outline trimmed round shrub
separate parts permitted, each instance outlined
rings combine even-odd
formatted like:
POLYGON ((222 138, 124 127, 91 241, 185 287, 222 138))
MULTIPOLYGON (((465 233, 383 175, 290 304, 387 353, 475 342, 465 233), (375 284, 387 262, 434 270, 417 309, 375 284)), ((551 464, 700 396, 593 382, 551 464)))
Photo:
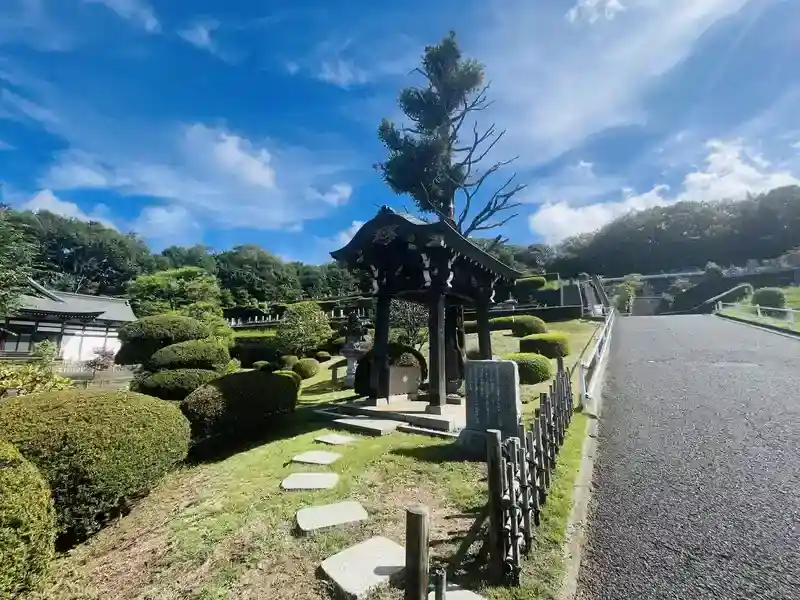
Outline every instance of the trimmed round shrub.
POLYGON ((491 331, 497 331, 512 330, 515 321, 515 317, 509 316, 504 317, 496 317, 489 320, 490 328, 491 331))
MULTIPOLYGON (((402 360, 407 361, 408 357, 402 358, 407 354, 413 355, 421 371, 421 381, 425 381, 428 376, 428 368, 427 363, 424 357, 419 351, 412 347, 397 343, 389 343, 387 350, 388 358, 390 366, 398 365, 398 361, 402 360)), ((354 392, 359 395, 363 396, 367 396, 371 395, 371 378, 370 374, 373 350, 368 350, 358 362, 354 378, 354 392)))
POLYGON ((501 356, 504 360, 513 360, 518 366, 519 377, 521 384, 535 384, 549 380, 552 376, 552 365, 550 361, 547 357, 538 354, 530 353, 512 353, 501 356))
POLYGON ((186 457, 189 443, 189 425, 177 406, 150 396, 132 392, 72 389, 9 398, 0 403, 0 436, 14 444, 23 456, 37 467, 50 486, 55 506, 58 531, 70 540, 79 540, 100 528, 107 518, 126 508, 131 501, 145 494, 168 472, 186 457))
POLYGON ((325 351, 318 351, 315 355, 316 360, 320 362, 326 362, 331 359, 331 355, 329 352, 325 351))
POLYGON ((545 287, 547 280, 542 276, 529 276, 516 280, 515 285, 515 294, 521 301, 525 302, 529 301, 533 293, 545 287))
POLYGON ((206 338, 211 335, 211 331, 206 325, 195 319, 189 317, 172 315, 156 315, 143 318, 127 324, 120 328, 118 335, 122 345, 115 358, 117 364, 129 365, 134 364, 143 364, 158 350, 167 346, 181 342, 206 338))
POLYGON ((252 368, 255 369, 270 372, 277 370, 276 366, 272 363, 268 361, 258 361, 252 364, 252 368))
POLYGON ((289 369, 293 369, 294 365, 298 363, 300 359, 294 355, 284 355, 279 358, 277 362, 283 367, 281 368, 289 369))
POLYGON ((47 571, 54 554, 55 525, 53 504, 49 487, 36 467, 25 459, 11 443, 0 440, 0 566, 0 598, 16 598, 36 590, 47 571))
POLYGON ((522 337, 534 334, 545 333, 547 332, 547 328, 545 322, 541 319, 537 317, 528 315, 524 315, 516 318, 512 325, 512 334, 516 337, 522 337))
POLYGON ((131 384, 135 391, 150 395, 163 400, 178 401, 182 400, 199 387, 220 376, 219 372, 203 369, 177 369, 152 373, 139 377, 131 384))
POLYGON ((786 296, 784 291, 781 288, 769 287, 757 289, 754 293, 750 304, 768 308, 786 308, 786 296))
POLYGON ((533 353, 540 354, 548 358, 555 358, 568 356, 570 352, 568 336, 562 332, 548 332, 550 333, 533 334, 520 339, 520 352, 525 353, 533 353))
POLYGON ((167 346, 155 352, 147 362, 146 368, 151 371, 159 371, 169 369, 194 369, 221 370, 230 360, 229 350, 213 340, 190 340, 185 342, 181 342, 167 346))
POLYGON ((274 373, 290 377, 296 384, 299 393, 299 391, 302 385, 303 380, 301 376, 295 372, 291 370, 275 370, 274 373))
POLYGON ((231 350, 231 356, 239 359, 243 367, 248 368, 252 367, 254 363, 259 361, 276 362, 280 356, 280 349, 274 334, 267 334, 259 336, 248 336, 236 338, 234 345, 231 350))
POLYGON ((274 428, 277 416, 294 412, 299 394, 299 383, 296 374, 279 371, 271 372, 253 370, 226 375, 198 388, 181 402, 180 408, 191 424, 192 444, 203 447, 256 437, 274 428))
POLYGON ((346 336, 338 336, 331 339, 326 345, 328 352, 332 355, 340 355, 341 351, 346 343, 346 336))
POLYGON ((320 365, 316 359, 310 358, 303 358, 297 362, 292 366, 292 370, 296 373, 301 376, 302 379, 309 379, 313 377, 318 373, 320 365))

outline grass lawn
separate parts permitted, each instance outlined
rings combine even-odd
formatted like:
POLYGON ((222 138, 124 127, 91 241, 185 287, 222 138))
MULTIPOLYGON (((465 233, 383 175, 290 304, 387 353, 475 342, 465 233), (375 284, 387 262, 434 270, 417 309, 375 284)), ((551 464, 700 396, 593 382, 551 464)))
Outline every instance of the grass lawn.
POLYGON ((800 315, 795 315, 796 320, 793 324, 781 318, 764 316, 759 317, 756 313, 756 308, 748 305, 739 305, 732 307, 727 307, 722 309, 719 314, 746 320, 756 324, 765 324, 774 326, 793 331, 800 332, 800 315))
MULTIPOLYGON (((405 507, 421 502, 432 510, 431 545, 435 563, 446 561, 456 554, 486 500, 485 464, 464 460, 450 441, 398 433, 378 438, 356 436, 358 441, 349 447, 339 447, 343 457, 329 468, 288 465, 293 455, 318 447, 313 438, 329 430, 312 416, 312 405, 351 396, 353 391, 332 389, 327 362, 315 377, 305 382, 299 409, 279 430, 276 437, 217 461, 187 466, 172 474, 127 515, 55 562, 51 583, 35 600, 247 600, 332 599, 332 588, 314 572, 323 559, 348 546, 378 534, 404 544, 405 507), (294 514, 300 508, 347 499, 361 501, 371 518, 366 522, 304 537, 294 532, 294 514), (331 470, 342 476, 336 489, 307 492, 282 492, 278 485, 291 472, 331 470)), ((481 544, 466 542, 469 551, 449 579, 459 581, 494 600, 552 597, 559 587, 564 568, 563 545, 586 427, 586 416, 576 413, 561 456, 532 554, 525 561, 522 588, 485 587, 482 581, 483 562, 476 555, 481 544)), ((569 322, 552 327, 570 333, 573 352, 566 364, 573 365, 598 325, 593 322, 569 322)), ((493 332, 497 353, 516 350, 505 332, 493 332)), ((398 588, 378 591, 371 600, 397 600, 403 597, 398 588)), ((525 410, 538 404, 539 384, 522 390, 531 399, 525 410)))

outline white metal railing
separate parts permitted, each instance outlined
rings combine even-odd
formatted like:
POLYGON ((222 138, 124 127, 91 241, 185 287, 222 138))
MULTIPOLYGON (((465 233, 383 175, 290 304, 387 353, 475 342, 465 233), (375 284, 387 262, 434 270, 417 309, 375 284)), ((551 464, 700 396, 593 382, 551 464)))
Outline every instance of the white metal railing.
POLYGON ((609 341, 612 327, 616 317, 616 311, 612 308, 607 312, 605 321, 603 327, 595 334, 591 348, 588 354, 580 359, 577 365, 579 373, 578 381, 581 403, 584 404, 586 400, 591 399, 591 392, 597 365, 602 361, 609 346, 609 341))
POLYGON ((716 308, 716 312, 727 310, 740 313, 744 315, 754 316, 760 319, 780 321, 784 322, 791 327, 797 327, 800 323, 800 310, 782 308, 762 307, 758 305, 749 305, 729 303, 717 302, 716 308))

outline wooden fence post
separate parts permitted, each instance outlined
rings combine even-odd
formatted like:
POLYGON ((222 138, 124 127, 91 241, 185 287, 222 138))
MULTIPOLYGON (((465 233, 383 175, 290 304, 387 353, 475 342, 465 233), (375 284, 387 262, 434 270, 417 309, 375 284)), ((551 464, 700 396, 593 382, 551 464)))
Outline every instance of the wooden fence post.
POLYGON ((529 461, 530 495, 529 493, 531 512, 534 526, 540 525, 540 506, 539 501, 541 473, 539 467, 539 459, 538 454, 539 450, 537 446, 536 434, 537 422, 534 420, 532 430, 527 433, 528 447, 530 448, 529 461))
POLYGON ((523 535, 520 531, 520 521, 522 516, 520 510, 520 499, 518 489, 518 471, 519 443, 518 438, 511 438, 507 440, 509 459, 506 464, 506 476, 508 488, 508 512, 510 529, 507 539, 509 546, 506 557, 510 554, 511 560, 511 567, 510 572, 512 586, 519 586, 521 569, 521 543, 523 535))
POLYGON ((406 575, 405 600, 427 600, 429 580, 429 512, 427 507, 421 505, 406 509, 406 575))
POLYGON ((493 578, 497 581, 502 580, 504 559, 503 550, 503 503, 504 481, 502 447, 502 436, 500 430, 487 430, 486 434, 487 448, 487 474, 489 494, 489 542, 490 570, 493 578))
POLYGON ((543 506, 546 502, 547 495, 550 485, 550 474, 549 451, 547 438, 545 416, 542 409, 537 409, 535 413, 536 417, 537 433, 537 440, 539 448, 539 455, 541 479, 540 496, 540 505, 543 506))
POLYGON ((519 465, 521 492, 521 505, 523 520, 523 534, 526 554, 530 550, 533 536, 531 490, 531 486, 529 468, 529 454, 528 437, 525 430, 524 425, 520 425, 520 445, 518 461, 519 465))

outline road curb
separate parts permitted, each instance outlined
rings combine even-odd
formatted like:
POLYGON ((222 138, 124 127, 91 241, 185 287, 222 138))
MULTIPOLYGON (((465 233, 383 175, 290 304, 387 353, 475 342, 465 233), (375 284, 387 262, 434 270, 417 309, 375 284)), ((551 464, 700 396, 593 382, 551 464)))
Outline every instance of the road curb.
POLYGON ((758 329, 770 333, 776 334, 791 339, 800 340, 800 334, 785 330, 776 326, 771 326, 767 324, 760 324, 737 317, 715 313, 714 316, 728 321, 758 329))
POLYGON ((565 562, 565 571, 561 586, 556 598, 560 600, 573 600, 577 592, 578 580, 588 524, 589 505, 592 494, 592 482, 594 466, 597 455, 597 440, 599 429, 599 419, 602 407, 602 382, 605 376, 606 362, 613 334, 613 323, 608 336, 602 356, 599 360, 588 391, 592 406, 586 406, 584 412, 588 417, 578 476, 573 489, 573 502, 566 530, 566 538, 564 546, 565 562))

